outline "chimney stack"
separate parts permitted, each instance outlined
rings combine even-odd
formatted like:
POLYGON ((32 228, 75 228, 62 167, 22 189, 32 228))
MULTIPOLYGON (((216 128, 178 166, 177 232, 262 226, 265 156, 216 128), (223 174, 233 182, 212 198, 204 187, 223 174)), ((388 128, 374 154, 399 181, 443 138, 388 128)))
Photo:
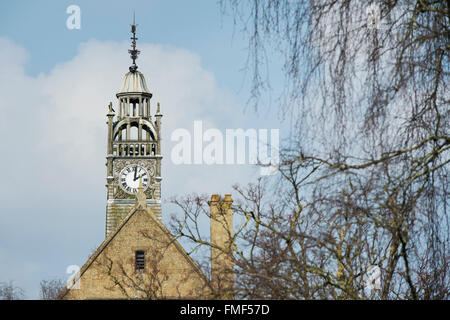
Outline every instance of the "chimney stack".
POLYGON ((216 297, 222 299, 234 299, 234 272, 233 251, 234 247, 233 236, 233 218, 232 205, 233 201, 230 194, 225 194, 224 200, 217 194, 213 194, 209 203, 210 207, 210 217, 211 239, 212 246, 211 249, 211 281, 216 293, 216 297))

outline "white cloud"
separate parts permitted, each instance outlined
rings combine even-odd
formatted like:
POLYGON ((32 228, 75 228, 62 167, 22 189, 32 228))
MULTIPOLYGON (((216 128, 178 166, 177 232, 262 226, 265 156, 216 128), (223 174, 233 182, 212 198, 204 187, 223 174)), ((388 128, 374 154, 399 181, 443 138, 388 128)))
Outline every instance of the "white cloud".
MULTIPOLYGON (((69 61, 57 65, 48 73, 33 77, 28 76, 25 71, 28 55, 24 49, 6 38, 0 38, 0 133, 3 138, 0 161, 5 183, 0 184, 3 205, 0 214, 0 251, 5 259, 0 266, 1 280, 15 279, 18 274, 24 274, 25 284, 19 282, 26 290, 35 292, 40 280, 58 272, 62 277, 68 264, 82 264, 92 249, 103 240, 106 194, 105 184, 106 126, 107 106, 110 100, 116 105, 115 95, 129 66, 128 43, 90 41, 81 44, 75 57, 69 61)), ((173 165, 170 160, 170 149, 175 143, 170 141, 170 133, 177 128, 192 130, 194 120, 202 120, 205 128, 216 127, 220 129, 245 127, 240 106, 230 92, 217 86, 214 75, 202 67, 200 56, 183 49, 160 45, 139 43, 140 56, 137 62, 139 69, 146 76, 147 84, 152 92, 152 114, 154 114, 157 101, 161 102, 163 139, 163 197, 192 192, 221 193, 230 192, 233 182, 245 183, 259 170, 245 166, 173 165)))

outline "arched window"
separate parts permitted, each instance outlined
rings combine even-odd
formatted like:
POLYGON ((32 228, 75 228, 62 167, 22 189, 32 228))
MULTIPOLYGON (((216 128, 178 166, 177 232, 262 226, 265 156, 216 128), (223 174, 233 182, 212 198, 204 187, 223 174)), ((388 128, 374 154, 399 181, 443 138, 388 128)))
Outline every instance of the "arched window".
POLYGON ((142 138, 146 140, 148 139, 148 135, 149 136, 151 141, 155 141, 156 140, 153 132, 148 126, 144 125, 142 128, 142 138))

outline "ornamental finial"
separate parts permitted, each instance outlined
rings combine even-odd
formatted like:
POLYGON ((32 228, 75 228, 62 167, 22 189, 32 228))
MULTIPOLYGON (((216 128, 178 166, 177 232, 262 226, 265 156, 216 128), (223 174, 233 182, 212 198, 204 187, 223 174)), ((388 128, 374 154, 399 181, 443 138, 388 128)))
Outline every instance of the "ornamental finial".
POLYGON ((138 39, 136 36, 136 27, 137 25, 135 23, 135 14, 133 11, 133 23, 131 26, 131 32, 133 35, 131 38, 132 42, 132 46, 131 44, 132 49, 127 51, 130 53, 133 63, 129 68, 130 72, 134 73, 137 69, 138 68, 135 62, 140 52, 140 51, 136 49, 136 40, 138 39))
POLYGON ((142 208, 146 208, 147 206, 146 202, 146 198, 145 194, 143 190, 142 180, 142 176, 140 176, 138 191, 136 195, 136 200, 135 204, 137 208, 140 205, 142 208))

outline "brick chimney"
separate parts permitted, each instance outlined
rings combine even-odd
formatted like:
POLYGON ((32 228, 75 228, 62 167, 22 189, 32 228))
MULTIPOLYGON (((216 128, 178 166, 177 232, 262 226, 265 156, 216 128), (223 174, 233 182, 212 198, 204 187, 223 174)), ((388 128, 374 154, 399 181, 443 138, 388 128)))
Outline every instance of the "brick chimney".
POLYGON ((216 298, 225 299, 234 299, 234 265, 232 257, 234 245, 233 240, 233 218, 232 205, 233 201, 230 194, 225 194, 224 200, 217 194, 213 194, 209 203, 210 207, 210 214, 211 242, 213 246, 211 248, 211 278, 212 284, 216 292, 216 298))

